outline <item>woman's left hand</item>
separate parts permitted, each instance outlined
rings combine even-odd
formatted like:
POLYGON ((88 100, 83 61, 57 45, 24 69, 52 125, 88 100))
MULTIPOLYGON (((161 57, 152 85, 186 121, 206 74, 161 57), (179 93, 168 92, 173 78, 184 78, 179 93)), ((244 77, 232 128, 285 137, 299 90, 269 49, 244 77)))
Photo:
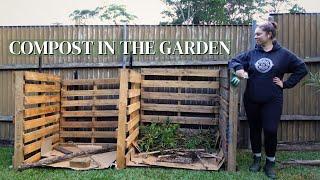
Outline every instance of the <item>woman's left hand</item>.
POLYGON ((282 88, 283 88, 283 82, 279 79, 281 78, 275 77, 273 78, 273 82, 282 88))

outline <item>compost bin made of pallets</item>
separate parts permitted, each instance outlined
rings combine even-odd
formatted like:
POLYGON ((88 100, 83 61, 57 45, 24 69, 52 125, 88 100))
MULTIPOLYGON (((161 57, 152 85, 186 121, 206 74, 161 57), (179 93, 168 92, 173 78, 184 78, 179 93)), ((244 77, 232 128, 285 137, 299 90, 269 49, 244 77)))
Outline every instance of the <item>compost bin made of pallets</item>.
POLYGON ((59 76, 49 74, 32 72, 16 72, 15 77, 15 145, 13 161, 15 168, 24 163, 38 162, 41 158, 41 147, 47 138, 51 138, 53 147, 71 140, 79 143, 102 144, 101 138, 113 139, 117 144, 117 167, 121 169, 128 163, 136 152, 135 148, 139 132, 139 124, 152 121, 156 118, 159 123, 168 116, 160 114, 146 114, 145 111, 174 111, 175 115, 170 115, 170 119, 175 123, 191 125, 219 125, 221 144, 228 170, 235 170, 235 154, 237 138, 237 89, 229 85, 230 73, 227 68, 205 69, 180 69, 144 68, 139 71, 128 69, 120 69, 119 78, 98 79, 61 80, 59 76), (175 99, 179 103, 173 104, 166 104, 148 101, 148 99, 175 99), (214 104, 180 104, 183 100, 214 101, 214 104), (156 89, 178 88, 176 92, 148 92, 147 88, 156 89), (175 77, 172 79, 146 79, 149 76, 164 76, 175 77), (185 90, 192 88, 208 89, 210 90, 192 91, 185 90), (194 116, 195 113, 204 113, 208 116, 194 116), (188 77, 200 77, 200 80, 189 79, 188 77))
POLYGON ((119 112, 117 144, 117 168, 121 169, 130 164, 132 160, 137 154, 137 140, 140 132, 139 127, 141 123, 150 122, 162 123, 169 117, 172 122, 175 123, 194 125, 218 125, 221 137, 221 148, 226 158, 227 170, 235 171, 236 162, 235 158, 237 137, 237 109, 238 95, 237 88, 230 86, 229 80, 231 75, 228 69, 175 69, 153 68, 142 68, 140 72, 129 70, 122 70, 120 78, 120 89, 119 112), (181 104, 181 101, 190 101, 194 100, 199 101, 216 101, 212 104, 189 104, 181 104), (161 100, 178 100, 174 103, 165 103, 161 100), (175 114, 165 115, 160 113, 163 112, 175 112, 175 114), (195 116, 196 113, 206 114, 208 116, 195 116), (158 78, 148 80, 148 76, 152 77, 157 76, 158 78), (153 111, 153 114, 146 114, 146 111, 153 111), (147 101, 151 99, 159 101, 147 101), (199 89, 194 91, 191 89, 199 89))

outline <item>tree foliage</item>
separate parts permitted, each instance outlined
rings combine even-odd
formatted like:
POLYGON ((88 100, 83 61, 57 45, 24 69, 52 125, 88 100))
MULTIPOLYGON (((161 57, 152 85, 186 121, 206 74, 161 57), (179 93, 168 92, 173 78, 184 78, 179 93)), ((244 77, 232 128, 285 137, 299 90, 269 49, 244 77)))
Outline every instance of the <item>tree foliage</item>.
POLYGON ((235 24, 240 23, 244 24, 249 23, 253 20, 254 16, 261 17, 261 15, 272 13, 288 12, 292 13, 305 12, 303 8, 296 4, 293 4, 293 0, 163 0, 164 2, 171 9, 161 12, 165 16, 171 20, 167 22, 162 22, 162 24, 235 24))
POLYGON ((86 9, 82 10, 75 10, 68 16, 74 20, 76 24, 85 24, 86 20, 97 17, 102 21, 111 23, 112 24, 119 24, 128 23, 132 21, 137 18, 136 16, 129 13, 127 11, 124 5, 111 4, 108 6, 97 7, 93 10, 86 9))

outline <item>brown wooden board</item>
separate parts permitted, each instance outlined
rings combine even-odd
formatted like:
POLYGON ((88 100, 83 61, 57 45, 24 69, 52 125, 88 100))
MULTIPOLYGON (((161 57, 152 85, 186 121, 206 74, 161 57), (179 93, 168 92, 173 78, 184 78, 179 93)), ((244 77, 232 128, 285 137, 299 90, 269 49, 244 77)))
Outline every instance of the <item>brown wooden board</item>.
POLYGON ((218 124, 218 120, 216 118, 204 117, 195 117, 177 116, 168 116, 150 115, 141 115, 141 122, 147 122, 162 123, 169 119, 171 123, 186 124, 205 125, 216 125, 218 124))
POLYGON ((143 75, 149 75, 168 76, 192 76, 211 77, 219 77, 219 70, 214 70, 200 69, 202 70, 196 69, 172 69, 154 68, 143 68, 142 67, 141 72, 143 75))

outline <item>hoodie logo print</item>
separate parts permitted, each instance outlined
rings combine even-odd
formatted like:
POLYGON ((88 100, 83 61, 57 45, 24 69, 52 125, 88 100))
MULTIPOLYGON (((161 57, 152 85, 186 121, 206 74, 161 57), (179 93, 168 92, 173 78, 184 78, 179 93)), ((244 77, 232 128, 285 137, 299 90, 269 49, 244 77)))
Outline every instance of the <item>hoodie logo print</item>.
POLYGON ((271 60, 268 58, 263 58, 259 59, 255 64, 255 67, 258 71, 262 73, 266 73, 270 71, 274 64, 273 64, 272 60, 271 60))

